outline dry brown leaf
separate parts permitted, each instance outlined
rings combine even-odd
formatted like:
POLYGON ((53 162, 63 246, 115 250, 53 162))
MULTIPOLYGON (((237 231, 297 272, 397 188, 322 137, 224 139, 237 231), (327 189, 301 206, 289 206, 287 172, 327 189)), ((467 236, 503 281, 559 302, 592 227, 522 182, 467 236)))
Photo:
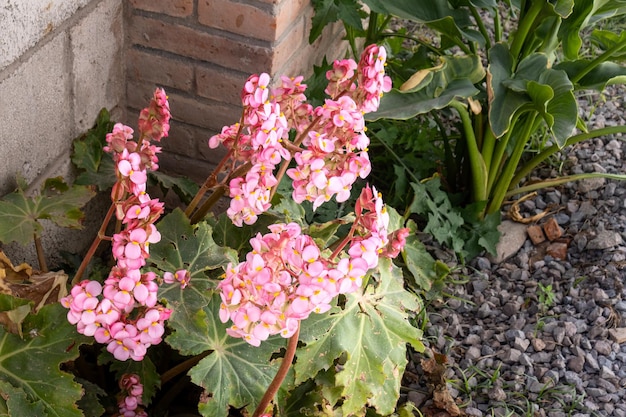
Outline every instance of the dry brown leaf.
POLYGON ((446 386, 444 386, 433 392, 433 401, 435 406, 446 411, 452 416, 459 416, 463 413, 461 411, 452 397, 446 386))
POLYGON ((16 267, 15 267, 10 260, 3 251, 0 250, 0 281, 20 282, 27 281, 33 273, 32 267, 24 262, 16 267))
POLYGON ((524 201, 528 199, 537 195, 538 193, 534 192, 525 195, 519 199, 513 202, 507 213, 510 219, 514 221, 519 223, 526 224, 533 223, 538 221, 550 213, 547 209, 542 212, 530 217, 524 217, 520 214, 520 210, 519 205, 524 201))

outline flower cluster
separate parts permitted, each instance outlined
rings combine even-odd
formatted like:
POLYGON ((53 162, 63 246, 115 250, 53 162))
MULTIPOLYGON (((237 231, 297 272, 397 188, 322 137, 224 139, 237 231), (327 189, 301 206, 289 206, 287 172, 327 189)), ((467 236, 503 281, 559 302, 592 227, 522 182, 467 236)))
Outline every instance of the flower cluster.
POLYGON ((243 124, 245 128, 242 133, 242 126, 238 124, 225 127, 222 133, 211 138, 209 142, 210 147, 215 148, 220 142, 232 147, 235 158, 247 161, 252 165, 245 176, 232 179, 229 184, 231 202, 227 212, 234 224, 240 226, 244 223, 249 224, 256 222, 258 214, 265 212, 270 206, 270 190, 277 184, 277 180, 273 172, 275 167, 284 159, 290 159, 290 154, 281 144, 287 137, 289 132, 287 121, 278 103, 269 102, 269 75, 264 73, 259 76, 255 75, 251 76, 246 83, 242 93, 242 100, 244 107, 243 124))
POLYGON ((384 73, 386 57, 385 49, 376 45, 370 45, 364 52, 358 64, 353 60, 336 60, 332 69, 326 75, 329 82, 326 91, 330 96, 323 105, 315 108, 305 102, 306 85, 302 84, 302 77, 292 78, 282 76, 280 85, 272 90, 269 86, 270 78, 267 74, 250 76, 242 92, 244 111, 241 123, 225 127, 220 134, 213 136, 209 141, 210 147, 215 148, 221 143, 229 149, 236 160, 249 162, 253 167, 245 175, 231 179, 229 183, 231 202, 227 213, 236 225, 255 223, 258 215, 270 207, 271 189, 278 183, 272 171, 283 160, 295 159, 296 167, 288 170, 287 174, 293 181, 293 197, 296 202, 311 201, 315 209, 334 196, 339 203, 348 199, 353 184, 359 177, 364 178, 370 173, 371 167, 367 152, 369 140, 365 134, 364 114, 376 110, 383 92, 390 91, 392 81, 384 73), (293 143, 289 141, 288 131, 295 128, 297 135, 293 143))
POLYGON ((300 226, 294 223, 269 225, 270 233, 263 235, 259 234, 250 240, 253 250, 246 255, 246 260, 236 265, 229 264, 224 279, 218 285, 221 297, 220 318, 225 324, 229 319, 234 323, 227 331, 230 336, 242 338, 252 345, 257 346, 271 335, 278 334, 286 338, 294 334, 300 321, 307 318, 312 312, 321 313, 329 310, 331 301, 339 294, 351 293, 359 289, 368 270, 377 266, 379 257, 388 243, 387 232, 389 217, 377 192, 366 186, 359 199, 359 208, 350 238, 344 245, 350 244, 347 255, 335 263, 322 252, 311 237, 302 233, 300 226))
MULTIPOLYGON (((141 269, 149 256, 149 244, 160 241, 160 234, 154 224, 163 212, 163 203, 150 197, 146 191, 147 171, 158 167, 159 148, 151 144, 150 140, 158 140, 167 135, 169 128, 169 107, 165 93, 162 89, 157 89, 149 107, 142 111, 139 123, 140 137, 138 143, 132 140, 133 129, 118 123, 108 136, 105 151, 112 153, 116 169, 117 181, 111 193, 116 218, 124 225, 124 229, 112 236, 112 253, 116 263, 103 285, 96 281, 84 280, 72 289, 70 295, 61 301, 68 310, 68 320, 75 325, 80 333, 93 337, 100 343, 107 344, 107 349, 117 360, 142 360, 149 346, 160 343, 164 330, 164 323, 172 312, 157 303, 158 286, 154 272, 141 273, 141 269)), ((181 284, 186 274, 182 271, 177 271, 177 276, 182 275, 181 284)))
POLYGON ((118 417, 147 417, 148 415, 141 406, 142 402, 143 386, 140 382, 139 376, 135 374, 124 374, 120 380, 119 386, 122 391, 121 397, 118 403, 119 410, 118 417))

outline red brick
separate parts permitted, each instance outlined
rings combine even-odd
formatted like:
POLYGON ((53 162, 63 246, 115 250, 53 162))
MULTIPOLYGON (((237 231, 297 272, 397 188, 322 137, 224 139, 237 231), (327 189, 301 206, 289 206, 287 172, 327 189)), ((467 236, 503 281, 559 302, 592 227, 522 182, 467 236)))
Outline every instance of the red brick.
POLYGON ((553 242, 548 245, 546 251, 547 255, 551 256, 555 259, 561 260, 565 260, 567 257, 567 253, 568 247, 567 243, 561 242, 553 242))
POLYGON ((253 73, 267 71, 271 68, 272 60, 269 48, 249 43, 240 42, 214 34, 201 31, 182 25, 170 23, 141 16, 133 15, 130 20, 128 27, 130 40, 132 44, 158 49, 180 55, 208 62, 212 62, 224 67, 231 68, 247 73, 253 73))
POLYGON ((142 51, 135 49, 131 49, 127 55, 127 76, 129 80, 145 81, 154 83, 165 88, 169 87, 191 92, 193 88, 194 71, 191 64, 157 55, 153 53, 142 51))
POLYGON ((229 125, 235 123, 240 119, 241 108, 218 102, 214 102, 206 100, 202 100, 196 97, 187 97, 173 93, 169 95, 172 118, 192 125, 209 129, 213 131, 220 131, 224 125, 229 125))
POLYGON ((548 240, 553 241, 561 237, 563 233, 563 231, 556 221, 554 217, 550 217, 543 226, 544 231, 546 236, 548 240))
POLYGON ((275 74, 280 69, 284 67, 291 59, 295 55, 304 48, 308 48, 308 41, 305 35, 305 24, 303 18, 300 18, 289 28, 287 33, 281 38, 275 46, 270 73, 275 74))
POLYGON ((313 10, 309 0, 292 0, 290 1, 286 1, 277 7, 276 18, 276 27, 277 39, 283 36, 286 30, 288 30, 292 23, 302 16, 308 11, 313 10))
POLYGON ((530 225, 527 229, 527 233, 534 245, 537 245, 545 241, 546 239, 542 229, 541 226, 537 225, 530 225))
POLYGON ((131 0, 130 3, 134 8, 163 14, 176 17, 185 17, 190 16, 193 12, 193 0, 131 0))
POLYGON ((198 9, 198 21, 202 24, 210 27, 219 29, 257 39, 269 41, 274 41, 277 37, 277 21, 271 10, 265 10, 243 3, 239 3, 229 0, 199 0, 198 9))
POLYGON ((344 36, 343 31, 343 26, 340 22, 325 28, 322 35, 311 46, 308 42, 308 34, 310 31, 310 20, 312 15, 312 11, 304 17, 305 26, 304 31, 305 36, 302 46, 298 49, 294 55, 290 57, 284 65, 277 70, 277 73, 291 76, 300 75, 307 77, 312 74, 314 65, 320 65, 325 55, 329 62, 344 56, 348 44, 342 40, 344 36))
POLYGON ((218 68, 211 65, 198 65, 196 69, 197 94, 203 97, 239 106, 241 106, 241 91, 245 82, 250 74, 245 74, 218 68))

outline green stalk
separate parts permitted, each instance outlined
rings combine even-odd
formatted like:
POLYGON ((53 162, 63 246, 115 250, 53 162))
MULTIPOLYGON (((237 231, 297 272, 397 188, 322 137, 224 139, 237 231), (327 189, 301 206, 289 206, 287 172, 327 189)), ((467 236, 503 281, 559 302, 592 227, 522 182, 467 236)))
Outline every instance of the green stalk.
POLYGON ((368 25, 365 41, 365 46, 376 42, 377 35, 379 31, 378 30, 378 12, 371 11, 369 16, 368 25))
POLYGON ((450 106, 458 112, 461 118, 468 149, 468 153, 472 175, 473 197, 475 202, 487 200, 487 191, 486 170, 484 161, 478 148, 474 132, 469 113, 464 105, 460 102, 456 100, 452 100, 450 106))
POLYGON ((498 178, 499 171, 503 165, 505 159, 504 155, 514 128, 519 116, 516 116, 513 120, 506 134, 500 138, 495 147, 495 151, 493 151, 488 160, 485 155, 486 164, 489 164, 487 182, 487 191, 488 195, 491 193, 494 183, 498 178))
POLYGON ((507 191, 526 146, 527 141, 535 125, 535 121, 537 114, 533 113, 525 120, 522 134, 516 144, 513 152, 505 165, 503 172, 499 177, 486 208, 486 213, 489 214, 493 213, 499 210, 504 200, 507 191))
POLYGON ((626 47, 626 41, 622 42, 623 43, 618 43, 612 47, 608 49, 603 53, 591 61, 586 67, 571 78, 572 83, 576 83, 582 79, 586 75, 599 65, 607 60, 616 52, 620 51, 626 47))
POLYGON ((496 43, 501 41, 502 37, 502 28, 499 9, 497 7, 494 11, 494 40, 496 43))
POLYGON ((493 155, 494 149, 496 145, 496 137, 488 123, 483 136, 483 142, 481 148, 481 153, 482 157, 485 162, 486 171, 490 172, 493 161, 493 155))
POLYGON ((488 33, 486 29, 476 8, 470 3, 469 6, 470 11, 479 30, 485 40, 485 45, 487 51, 491 48, 491 41, 488 33))
POLYGON ((524 44, 529 33, 535 22, 535 20, 543 8, 543 0, 533 1, 529 10, 521 19, 516 32, 512 43, 510 49, 514 62, 513 68, 517 68, 517 63, 524 44))
POLYGON ((545 188, 557 186, 566 183, 579 180, 591 178, 605 178, 626 181, 626 175, 621 174, 599 173, 595 172, 591 173, 576 174, 545 180, 525 186, 516 188, 505 193, 505 198, 513 196, 517 194, 523 194, 545 188))
POLYGON ((612 126, 576 135, 568 138, 562 148, 555 144, 543 150, 521 167, 512 180, 511 185, 517 184, 534 169, 541 163, 551 156, 568 146, 593 138, 608 135, 619 133, 626 133, 626 126, 612 126))

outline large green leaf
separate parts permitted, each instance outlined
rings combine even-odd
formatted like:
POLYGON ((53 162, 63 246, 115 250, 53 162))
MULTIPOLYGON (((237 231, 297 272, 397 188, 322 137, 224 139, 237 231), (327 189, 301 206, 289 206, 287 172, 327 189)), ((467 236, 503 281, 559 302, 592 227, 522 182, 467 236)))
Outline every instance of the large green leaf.
MULTIPOLYGON (((382 14, 394 16, 423 23, 429 27, 439 32, 443 38, 462 40, 468 39, 473 41, 482 42, 485 40, 472 28, 473 24, 469 11, 460 7, 455 7, 451 6, 449 1, 445 0, 418 1, 410 0, 364 0, 363 2, 374 11, 382 14)), ((448 46, 452 46, 455 42, 451 42, 448 46)))
MULTIPOLYGON (((577 89, 593 89, 602 92, 607 85, 626 83, 626 67, 620 65, 612 62, 603 62, 592 70, 576 83, 577 89)), ((566 72, 569 78, 573 77, 588 66, 592 60, 582 59, 581 60, 562 62, 554 66, 555 69, 562 70, 566 72)))
POLYGON ((413 86, 406 92, 394 89, 381 97, 380 107, 377 111, 366 115, 366 119, 372 121, 385 118, 404 120, 409 119, 419 114, 427 113, 432 110, 441 109, 449 105, 451 101, 457 98, 467 98, 475 95, 480 91, 473 85, 484 79, 485 73, 478 56, 457 56, 453 57, 443 57, 440 65, 428 70, 421 70, 424 77, 420 83, 413 86))
POLYGON ((489 61, 487 81, 488 96, 489 102, 489 119, 490 125, 496 137, 500 137, 506 133, 510 127, 514 115, 528 100, 524 93, 512 88, 505 86, 506 82, 512 79, 513 67, 513 58, 506 44, 502 43, 496 43, 489 51, 489 61))
POLYGON ((550 68, 547 56, 541 53, 535 53, 528 56, 521 61, 515 73, 511 74, 512 58, 506 46, 500 43, 495 45, 490 52, 490 65, 489 69, 490 77, 490 108, 489 112, 491 127, 498 138, 509 130, 514 117, 523 109, 532 109, 541 115, 559 145, 562 146, 572 133, 577 121, 577 104, 573 91, 573 86, 566 72, 550 68))
POLYGON ((74 382, 71 375, 60 370, 61 364, 75 359, 78 355, 78 346, 88 339, 77 333, 74 327, 67 322, 66 315, 67 311, 59 303, 43 306, 37 315, 30 315, 23 321, 24 338, 8 332, 0 325, 0 392, 4 393, 0 398, 0 416, 4 412, 10 416, 65 417, 82 417, 83 413, 78 408, 76 403, 82 396, 81 384, 74 382))
POLYGON ((342 415, 364 415, 366 404, 374 407, 379 414, 388 415, 394 410, 399 395, 400 381, 406 365, 406 346, 408 342, 419 350, 423 348, 420 330, 412 326, 408 320, 410 313, 417 313, 422 307, 420 300, 413 294, 404 289, 401 271, 387 259, 381 259, 378 271, 374 276, 376 280, 361 294, 348 294, 343 308, 335 306, 326 314, 312 315, 302 323, 301 341, 306 344, 298 350, 295 367, 296 383, 304 382, 318 370, 327 370, 334 366, 336 359, 346 356, 341 371, 336 374, 335 385, 343 387, 341 393, 343 400, 341 404, 342 415))
MULTIPOLYGON (((286 340, 280 337, 273 337, 262 343, 260 347, 253 347, 242 339, 228 336, 225 331, 229 324, 223 324, 219 319, 219 311, 221 300, 217 292, 208 292, 208 304, 195 311, 186 310, 184 314, 173 314, 168 324, 175 332, 165 339, 172 347, 187 355, 209 354, 188 372, 192 381, 206 390, 210 399, 200 403, 199 409, 203 416, 227 416, 229 405, 237 408, 248 407, 251 413, 275 375, 281 360, 271 360, 272 356, 286 345, 286 340)), ((293 375, 284 382, 278 395, 281 400, 285 398, 288 388, 292 385, 293 375)))
POLYGON ((150 260, 160 271, 169 272, 185 269, 190 273, 191 279, 188 287, 182 289, 180 284, 162 285, 159 291, 159 297, 167 300, 168 306, 174 310, 173 317, 178 314, 182 315, 195 313, 201 306, 206 305, 209 296, 207 290, 215 286, 214 281, 210 279, 208 272, 216 270, 221 273, 221 267, 230 262, 237 262, 235 250, 219 246, 214 241, 212 235, 212 228, 205 222, 201 222, 195 225, 191 225, 188 219, 180 209, 176 209, 161 220, 156 226, 161 234, 161 241, 150 247, 150 260))
POLYGON ((15 241, 23 245, 27 244, 42 231, 42 227, 37 220, 48 219, 62 227, 75 228, 82 228, 81 222, 84 216, 80 208, 96 194, 89 187, 76 185, 71 187, 64 183, 61 177, 47 179, 38 195, 29 198, 21 188, 14 192, 5 196, 0 203, 0 241, 5 242, 15 241))

